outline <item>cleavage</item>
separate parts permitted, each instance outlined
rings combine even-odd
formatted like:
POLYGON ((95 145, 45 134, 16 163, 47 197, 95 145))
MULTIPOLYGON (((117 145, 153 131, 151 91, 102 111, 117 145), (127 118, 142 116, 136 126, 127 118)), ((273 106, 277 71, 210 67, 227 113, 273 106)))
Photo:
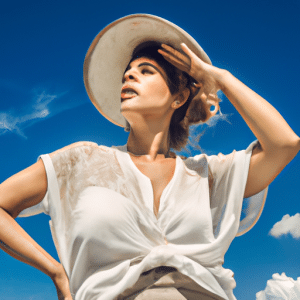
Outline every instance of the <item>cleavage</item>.
POLYGON ((176 166, 176 159, 172 158, 157 159, 156 161, 149 161, 145 158, 130 155, 133 162, 139 171, 143 174, 150 179, 152 185, 153 195, 153 211, 156 217, 158 216, 161 195, 168 184, 172 179, 174 175, 176 166))

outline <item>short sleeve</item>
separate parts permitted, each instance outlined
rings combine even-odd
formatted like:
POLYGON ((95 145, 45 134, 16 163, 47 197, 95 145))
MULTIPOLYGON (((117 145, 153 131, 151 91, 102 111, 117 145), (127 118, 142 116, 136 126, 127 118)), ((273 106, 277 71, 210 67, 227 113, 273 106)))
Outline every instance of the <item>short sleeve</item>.
POLYGON ((49 222, 51 233, 61 262, 68 268, 67 249, 71 239, 70 229, 73 223, 76 204, 80 194, 86 188, 90 186, 94 186, 100 183, 109 166, 110 158, 104 155, 109 152, 106 147, 100 146, 91 142, 78 142, 65 147, 54 152, 50 156, 49 154, 39 156, 43 161, 45 167, 47 178, 47 192, 42 202, 21 212, 20 217, 30 216, 42 212, 47 213, 51 219, 49 222))
POLYGON ((213 156, 208 156, 208 176, 210 180, 210 201, 214 232, 215 237, 219 235, 228 228, 229 224, 236 224, 231 228, 235 231, 235 235, 239 236, 250 230, 258 220, 262 212, 264 206, 267 193, 267 188, 255 195, 245 199, 243 198, 248 176, 249 166, 253 148, 258 144, 257 140, 256 142, 251 143, 246 150, 238 151, 234 151, 230 154, 226 155, 221 154, 213 156))
POLYGON ((98 145, 91 142, 78 142, 65 147, 54 152, 50 155, 46 154, 39 157, 43 161, 47 177, 47 191, 43 200, 39 203, 22 211, 19 215, 19 217, 26 217, 35 215, 40 213, 44 213, 55 219, 59 218, 60 220, 67 217, 61 213, 72 209, 72 199, 76 199, 77 195, 82 191, 84 187, 90 184, 88 174, 89 169, 86 164, 93 164, 91 158, 97 156, 98 145), (60 209, 62 205, 64 209, 60 209))
POLYGON ((52 191, 52 188, 49 189, 49 186, 53 186, 55 184, 56 178, 54 172, 54 170, 51 159, 49 155, 42 155, 37 159, 42 159, 42 160, 44 164, 47 176, 47 185, 48 187, 45 196, 41 202, 36 205, 35 205, 24 210, 17 216, 20 217, 27 217, 35 215, 42 213, 49 215, 49 197, 51 193, 51 192, 49 193, 50 189, 52 191))

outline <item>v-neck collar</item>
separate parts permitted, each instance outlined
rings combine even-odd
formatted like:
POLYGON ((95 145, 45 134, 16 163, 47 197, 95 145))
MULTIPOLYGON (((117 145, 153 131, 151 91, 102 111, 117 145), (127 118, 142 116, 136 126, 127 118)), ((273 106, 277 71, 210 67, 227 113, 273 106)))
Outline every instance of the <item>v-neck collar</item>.
POLYGON ((179 170, 181 162, 181 158, 178 156, 176 156, 175 167, 174 173, 171 179, 166 186, 163 191, 160 198, 160 202, 157 216, 155 216, 153 209, 153 203, 154 199, 153 188, 150 178, 141 172, 135 164, 132 159, 130 155, 127 151, 127 144, 121 146, 115 146, 116 149, 119 150, 117 156, 121 165, 124 169, 124 173, 130 175, 134 174, 140 186, 143 190, 142 192, 145 204, 147 208, 151 213, 150 214, 155 222, 157 222, 165 209, 166 201, 165 201, 177 177, 179 170))

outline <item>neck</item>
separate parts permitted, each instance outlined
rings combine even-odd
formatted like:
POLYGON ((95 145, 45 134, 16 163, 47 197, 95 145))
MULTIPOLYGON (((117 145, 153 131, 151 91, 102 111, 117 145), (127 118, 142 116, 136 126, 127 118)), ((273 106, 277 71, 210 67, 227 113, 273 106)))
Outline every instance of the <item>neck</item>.
POLYGON ((150 160, 154 160, 158 157, 169 157, 169 144, 168 139, 169 127, 169 123, 165 124, 162 124, 158 121, 143 123, 145 122, 136 122, 139 124, 136 126, 132 125, 127 143, 127 151, 135 155, 145 155, 150 160))

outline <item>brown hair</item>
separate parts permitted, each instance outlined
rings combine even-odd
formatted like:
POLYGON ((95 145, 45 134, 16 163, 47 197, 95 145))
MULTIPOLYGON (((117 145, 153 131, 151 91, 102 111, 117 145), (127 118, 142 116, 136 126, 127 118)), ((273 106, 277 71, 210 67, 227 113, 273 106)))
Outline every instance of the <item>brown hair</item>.
POLYGON ((154 60, 163 68, 167 75, 167 84, 170 90, 171 94, 180 93, 182 92, 187 88, 191 91, 188 98, 184 105, 175 110, 171 119, 169 130, 169 147, 178 151, 185 147, 187 143, 189 135, 189 126, 200 122, 204 122, 208 120, 210 116, 208 113, 209 109, 208 105, 203 102, 199 97, 195 97, 199 90, 193 86, 194 79, 184 72, 178 69, 166 60, 164 58, 157 50, 161 48, 159 43, 150 41, 140 44, 134 51, 130 62, 140 57, 146 57, 154 60))

